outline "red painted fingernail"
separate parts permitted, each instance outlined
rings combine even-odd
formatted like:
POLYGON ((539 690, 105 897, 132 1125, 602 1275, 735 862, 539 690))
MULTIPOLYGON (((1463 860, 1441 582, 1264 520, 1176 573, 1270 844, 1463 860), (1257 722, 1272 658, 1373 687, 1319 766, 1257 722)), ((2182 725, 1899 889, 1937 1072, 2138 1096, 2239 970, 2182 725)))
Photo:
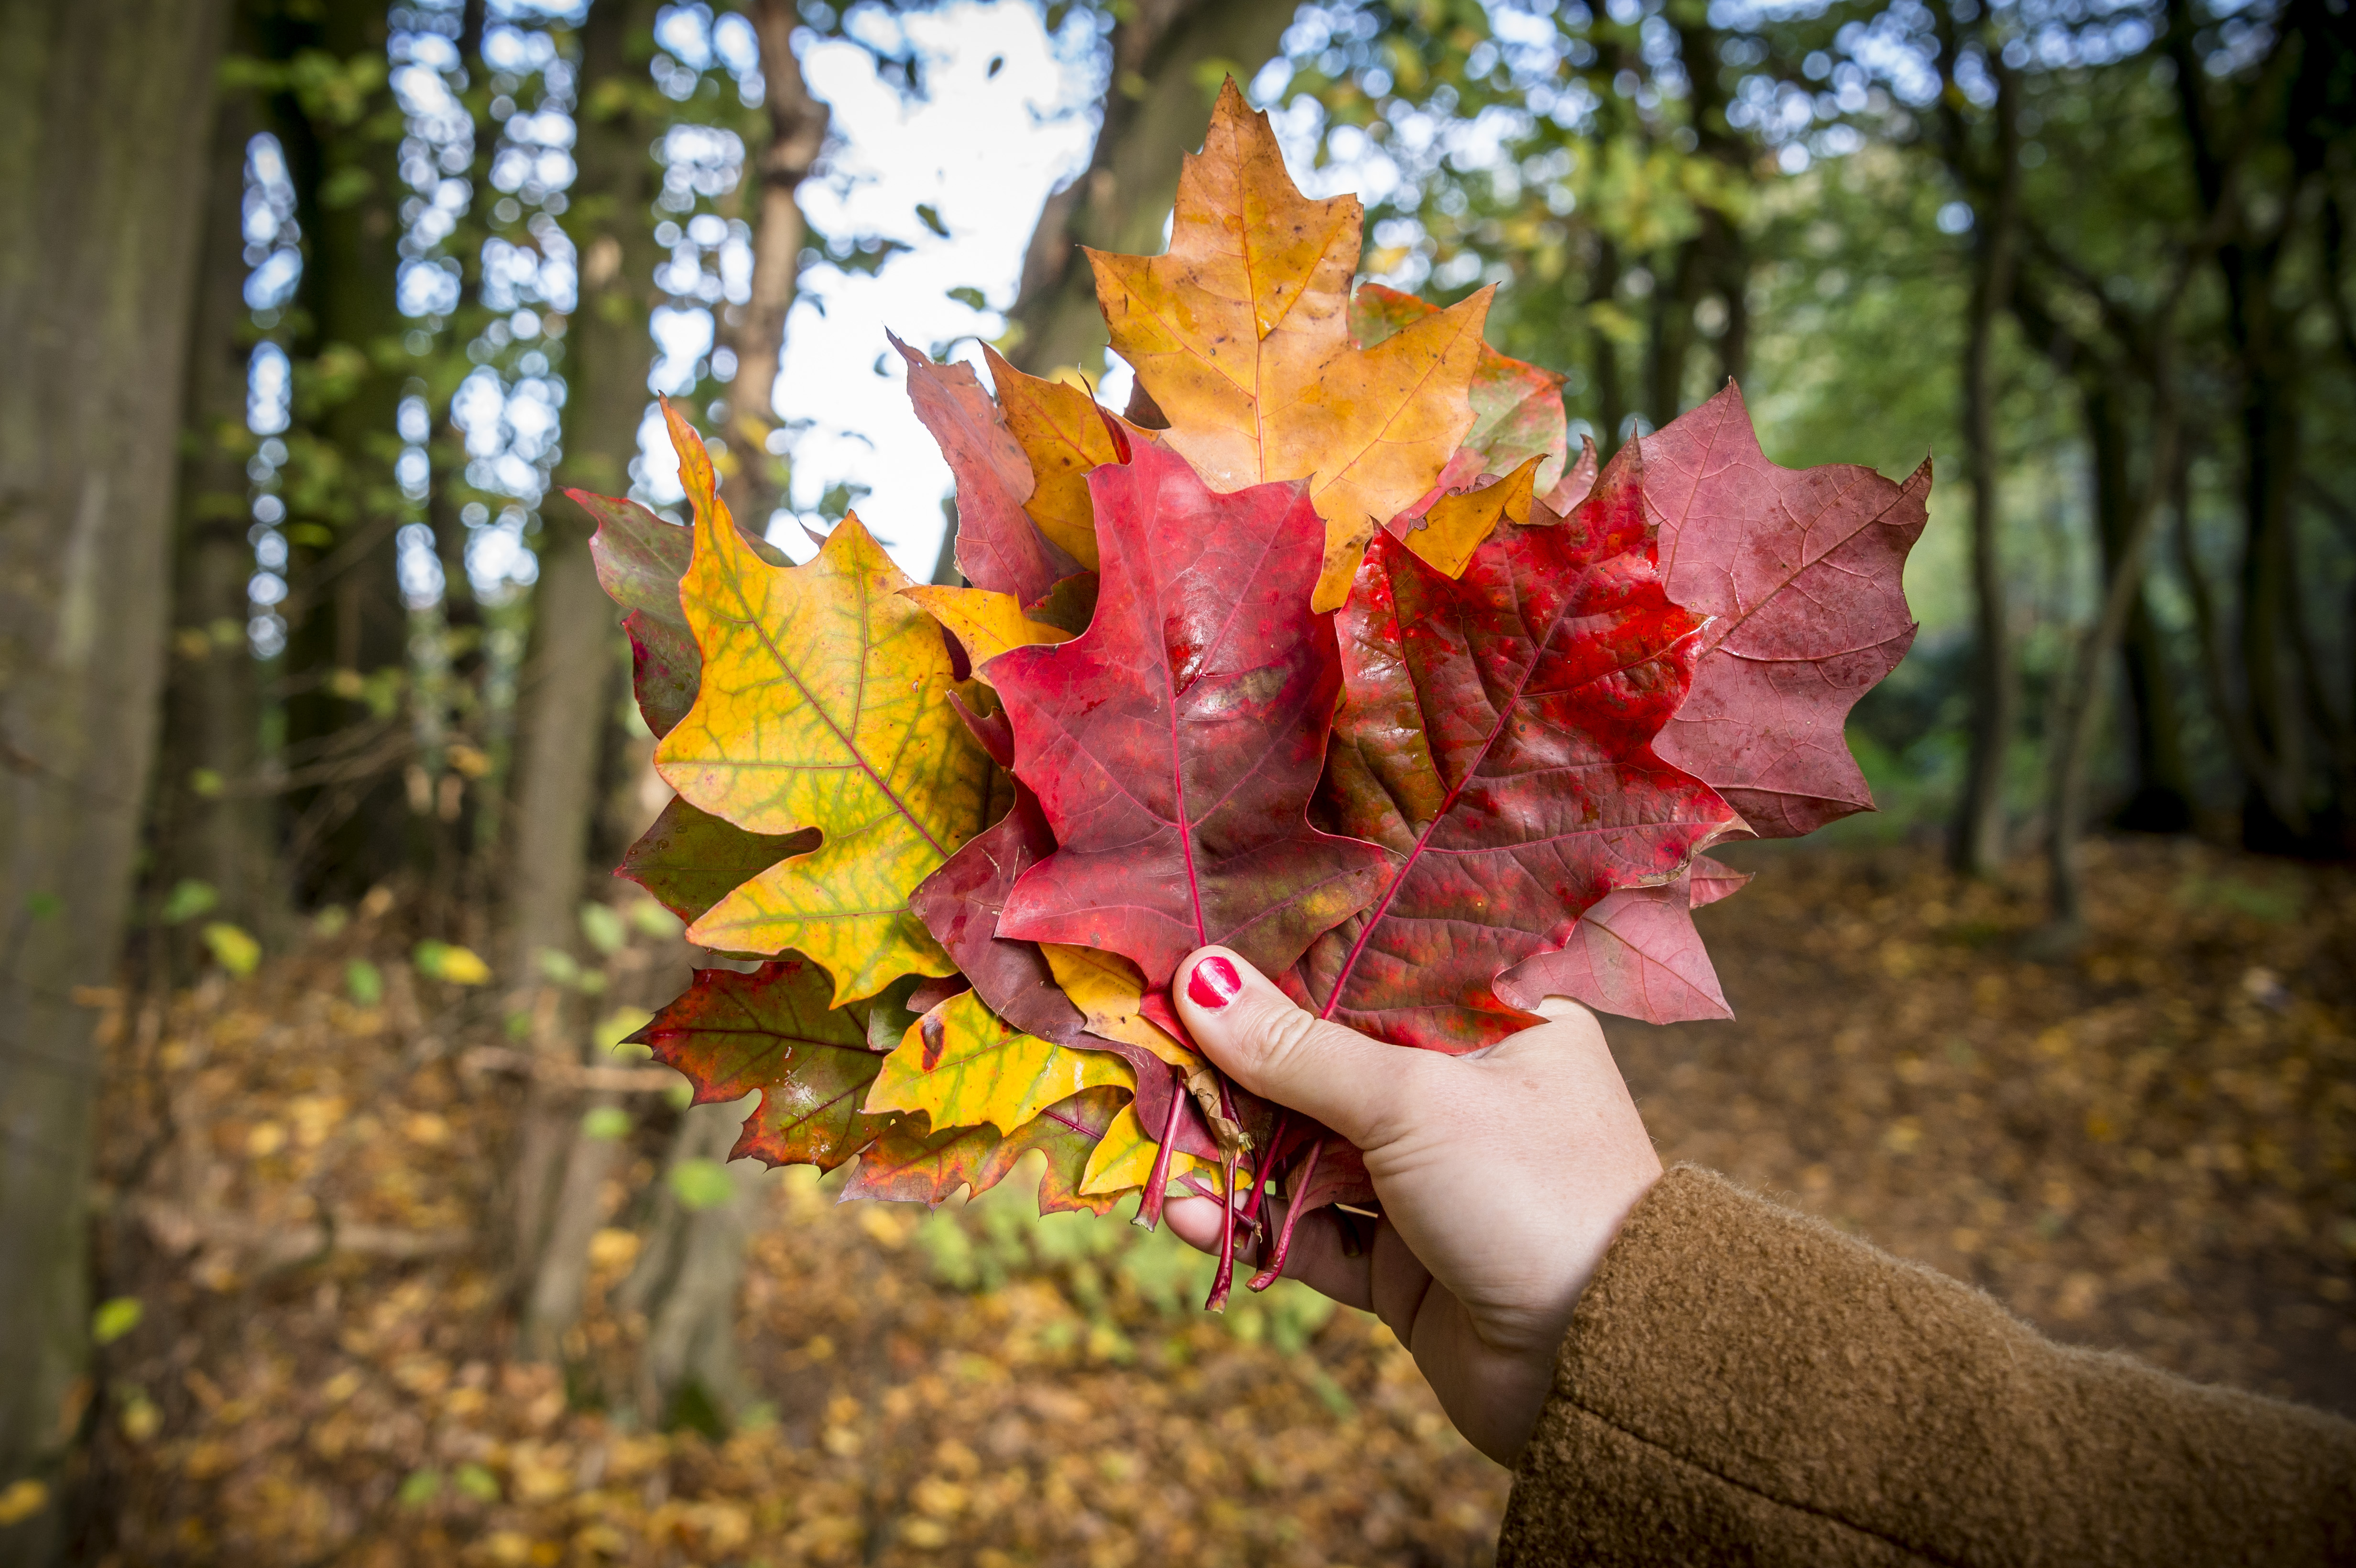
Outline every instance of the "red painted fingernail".
POLYGON ((1189 981, 1187 994, 1195 1004, 1207 1009, 1222 1008, 1237 995, 1241 988, 1241 977, 1233 964, 1222 956, 1212 955, 1195 965, 1189 981))

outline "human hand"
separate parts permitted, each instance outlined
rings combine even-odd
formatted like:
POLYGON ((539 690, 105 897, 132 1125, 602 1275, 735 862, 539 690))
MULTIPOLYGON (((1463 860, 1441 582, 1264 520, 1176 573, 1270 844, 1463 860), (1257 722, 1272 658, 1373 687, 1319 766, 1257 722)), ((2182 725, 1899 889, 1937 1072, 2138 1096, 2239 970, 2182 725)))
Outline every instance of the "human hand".
MULTIPOLYGON (((1320 1120, 1361 1150, 1384 1212, 1370 1249, 1348 1257, 1332 1209, 1301 1219, 1283 1273, 1346 1305, 1374 1311, 1409 1349, 1452 1423, 1477 1448, 1509 1467, 1516 1461, 1549 1392, 1556 1353, 1578 1298, 1626 1217, 1660 1175, 1662 1168, 1593 1015, 1574 1002, 1549 998, 1543 1022, 1476 1054, 1458 1058, 1386 1044, 1304 1012, 1231 950, 1209 946, 1189 956, 1173 988, 1182 1018, 1211 1061, 1250 1092, 1320 1120)), ((1216 1250, 1222 1217, 1214 1199, 1171 1198, 1164 1211, 1173 1230, 1197 1249, 1216 1250)))

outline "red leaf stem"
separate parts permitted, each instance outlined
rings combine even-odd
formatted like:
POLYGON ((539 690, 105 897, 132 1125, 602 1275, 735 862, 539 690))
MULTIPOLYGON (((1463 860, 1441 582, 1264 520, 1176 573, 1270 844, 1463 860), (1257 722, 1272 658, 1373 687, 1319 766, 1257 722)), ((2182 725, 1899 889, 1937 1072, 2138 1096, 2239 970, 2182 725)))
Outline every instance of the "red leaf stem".
POLYGON ((1306 1206, 1301 1200, 1310 1189, 1324 1145, 1323 1138, 1312 1144, 1297 1185, 1288 1181, 1288 1189, 1294 1198, 1289 1204, 1274 1251, 1263 1268, 1247 1283, 1254 1292, 1264 1292, 1280 1277, 1296 1225, 1306 1206))

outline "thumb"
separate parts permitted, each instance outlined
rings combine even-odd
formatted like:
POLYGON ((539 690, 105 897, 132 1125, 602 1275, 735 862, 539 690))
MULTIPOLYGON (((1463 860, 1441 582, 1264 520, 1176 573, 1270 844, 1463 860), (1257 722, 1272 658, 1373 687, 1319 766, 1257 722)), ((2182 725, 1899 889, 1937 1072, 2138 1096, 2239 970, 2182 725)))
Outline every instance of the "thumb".
POLYGON ((1214 1063, 1251 1092, 1318 1120, 1363 1150, 1377 1147, 1393 1137, 1398 1111, 1409 1102, 1421 1054, 1378 1042, 1341 1025, 1310 1016, 1231 949, 1206 946, 1179 965, 1173 988, 1175 1005, 1194 1039, 1214 1063))

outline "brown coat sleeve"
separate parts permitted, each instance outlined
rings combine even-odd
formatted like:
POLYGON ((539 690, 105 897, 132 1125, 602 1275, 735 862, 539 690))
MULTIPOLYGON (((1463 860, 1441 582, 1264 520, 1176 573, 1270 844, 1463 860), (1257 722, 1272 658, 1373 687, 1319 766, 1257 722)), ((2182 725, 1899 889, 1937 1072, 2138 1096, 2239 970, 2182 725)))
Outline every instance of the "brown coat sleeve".
POLYGON ((1976 1290, 1751 1196, 1708 1171, 1678 1167, 1633 1211, 1582 1299, 1559 1353, 1553 1392, 1519 1465, 1499 1547, 1499 1564, 2158 1564, 2356 1563, 2356 1425, 2314 1411, 2181 1381, 2124 1357, 2056 1346, 1976 1290))

